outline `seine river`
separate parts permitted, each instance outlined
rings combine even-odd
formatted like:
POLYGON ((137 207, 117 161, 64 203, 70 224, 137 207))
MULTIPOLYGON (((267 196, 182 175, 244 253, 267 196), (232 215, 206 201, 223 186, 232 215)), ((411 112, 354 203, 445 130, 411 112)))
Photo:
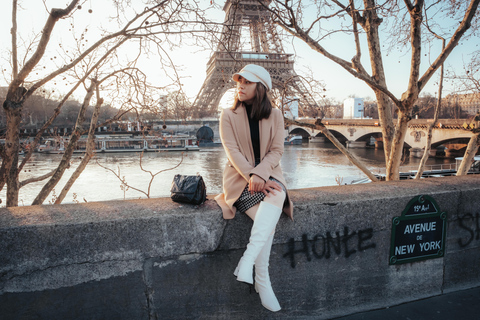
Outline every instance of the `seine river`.
MULTIPOLYGON (((178 164, 182 157, 181 152, 144 153, 142 162, 143 172, 139 164, 140 153, 119 153, 97 154, 96 158, 92 159, 86 169, 74 184, 63 203, 101 201, 105 200, 147 198, 144 194, 129 188, 122 188, 122 182, 111 172, 99 166, 97 162, 113 171, 130 186, 147 192, 151 178, 149 171, 154 174, 162 170, 168 170, 158 174, 153 181, 150 188, 150 197, 169 197, 171 184, 175 174, 186 174, 191 175, 199 173, 203 176, 207 187, 207 194, 216 194, 221 192, 222 184, 222 173, 226 160, 226 155, 222 147, 203 148, 199 151, 185 152, 183 161, 177 168, 169 170, 178 164)), ((304 143, 300 145, 286 145, 281 164, 289 189, 297 189, 350 183, 366 177, 363 173, 349 162, 347 158, 330 143, 304 143)), ((62 155, 36 153, 25 167, 21 174, 20 180, 47 173, 57 166, 62 155)), ((385 168, 383 150, 367 149, 349 149, 358 157, 375 173, 383 173, 385 168)), ((33 200, 45 182, 28 185, 22 188, 20 194, 20 205, 30 205, 33 200)), ((75 153, 71 166, 55 189, 57 195, 80 161, 80 155, 75 153)), ((454 159, 438 159, 430 158, 427 164, 440 164, 453 163, 454 159)), ((406 165, 416 165, 420 160, 411 158, 406 165)), ((0 195, 3 205, 5 202, 5 190, 0 195)), ((44 204, 50 203, 54 197, 53 192, 44 204)))

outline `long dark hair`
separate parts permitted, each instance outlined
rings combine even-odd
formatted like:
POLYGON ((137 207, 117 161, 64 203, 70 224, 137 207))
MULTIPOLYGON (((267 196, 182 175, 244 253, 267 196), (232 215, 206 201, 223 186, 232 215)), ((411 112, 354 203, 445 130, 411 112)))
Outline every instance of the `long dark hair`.
MULTIPOLYGON (((255 97, 253 98, 251 112, 250 117, 257 120, 268 119, 271 113, 273 106, 268 96, 266 88, 262 83, 258 82, 255 89, 255 97)), ((234 102, 231 108, 234 112, 243 102, 238 99, 238 92, 235 96, 234 102)))

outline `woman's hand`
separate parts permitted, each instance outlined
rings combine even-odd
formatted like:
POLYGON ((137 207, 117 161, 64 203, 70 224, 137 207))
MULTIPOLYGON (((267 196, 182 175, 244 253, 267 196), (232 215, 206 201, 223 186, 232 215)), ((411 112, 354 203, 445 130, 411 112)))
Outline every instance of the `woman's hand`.
POLYGON ((275 191, 283 191, 283 190, 279 183, 276 182, 271 180, 268 180, 265 184, 264 189, 261 191, 267 196, 269 196, 271 192, 274 196, 276 194, 275 191))
POLYGON ((255 192, 263 192, 265 185, 265 181, 257 175, 254 174, 250 176, 249 183, 249 190, 252 195, 255 192))
POLYGON ((277 182, 270 180, 269 180, 265 182, 263 179, 256 175, 252 175, 250 178, 249 183, 249 190, 252 195, 255 192, 263 192, 267 197, 271 193, 275 195, 275 191, 283 191, 282 187, 277 182))

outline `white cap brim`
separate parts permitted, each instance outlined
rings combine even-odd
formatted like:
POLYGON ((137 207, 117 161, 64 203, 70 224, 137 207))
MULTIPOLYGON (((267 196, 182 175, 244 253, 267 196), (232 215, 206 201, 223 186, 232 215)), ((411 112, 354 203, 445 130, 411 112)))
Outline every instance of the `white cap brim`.
POLYGON ((232 79, 236 82, 238 82, 240 76, 251 82, 259 82, 263 84, 266 87, 267 91, 271 89, 270 87, 267 83, 254 73, 248 70, 241 70, 240 72, 236 73, 232 76, 232 79))

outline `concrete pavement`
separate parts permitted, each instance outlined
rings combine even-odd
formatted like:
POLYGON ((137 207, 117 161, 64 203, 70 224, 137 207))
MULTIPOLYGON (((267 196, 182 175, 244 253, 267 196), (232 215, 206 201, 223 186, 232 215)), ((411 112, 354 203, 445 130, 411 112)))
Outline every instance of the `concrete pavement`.
POLYGON ((431 320, 476 320, 480 319, 480 287, 469 289, 450 293, 417 301, 411 302, 388 308, 359 313, 334 319, 338 320, 431 320))

